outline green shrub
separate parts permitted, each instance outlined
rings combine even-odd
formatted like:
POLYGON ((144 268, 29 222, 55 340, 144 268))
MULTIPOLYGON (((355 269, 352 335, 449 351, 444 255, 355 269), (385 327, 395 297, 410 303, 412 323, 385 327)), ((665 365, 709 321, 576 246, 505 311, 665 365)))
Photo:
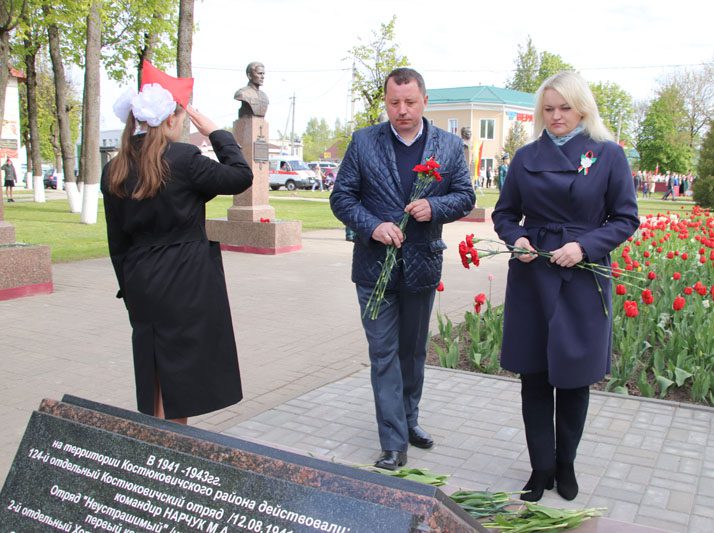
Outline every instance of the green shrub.
POLYGON ((700 176, 694 181, 693 190, 693 199, 698 205, 704 208, 714 208, 714 176, 710 175, 708 176, 700 176))

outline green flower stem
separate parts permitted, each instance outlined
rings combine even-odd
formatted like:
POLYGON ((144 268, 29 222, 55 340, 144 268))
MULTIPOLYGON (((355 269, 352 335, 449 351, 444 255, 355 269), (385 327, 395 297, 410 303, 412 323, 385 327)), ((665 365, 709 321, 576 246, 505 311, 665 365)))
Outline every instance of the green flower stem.
MULTIPOLYGON (((367 316, 372 320, 377 320, 387 287, 391 278, 392 272, 397 263, 397 248, 393 245, 388 245, 386 255, 378 279, 371 293, 362 316, 363 318, 367 316)), ((418 173, 409 203, 421 198, 424 191, 433 179, 425 173, 418 173)), ((398 226, 406 239, 406 233, 405 229, 410 216, 406 211, 402 216, 398 226)))

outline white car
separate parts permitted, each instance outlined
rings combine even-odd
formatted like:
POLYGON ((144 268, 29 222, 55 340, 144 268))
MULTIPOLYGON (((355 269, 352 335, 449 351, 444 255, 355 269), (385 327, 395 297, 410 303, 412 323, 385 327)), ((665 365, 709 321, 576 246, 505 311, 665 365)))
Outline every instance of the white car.
POLYGON ((316 179, 315 174, 306 163, 298 159, 286 156, 270 158, 269 165, 269 185, 272 190, 277 190, 283 185, 287 190, 292 191, 298 188, 307 189, 311 188, 316 179))

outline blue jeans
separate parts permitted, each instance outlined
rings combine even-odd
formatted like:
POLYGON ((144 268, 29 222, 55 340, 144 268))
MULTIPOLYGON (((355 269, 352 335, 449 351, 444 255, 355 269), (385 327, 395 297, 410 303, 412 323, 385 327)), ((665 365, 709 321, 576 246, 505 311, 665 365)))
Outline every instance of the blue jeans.
MULTIPOLYGON (((362 316, 362 321, 368 342, 371 367, 371 380, 375 403, 379 437, 382 450, 406 451, 408 446, 408 429, 418 424, 418 407, 422 392, 430 316, 434 301, 435 289, 415 293, 401 290, 387 291, 377 320, 362 316)), ((363 315, 372 287, 356 286, 361 314, 363 315)))

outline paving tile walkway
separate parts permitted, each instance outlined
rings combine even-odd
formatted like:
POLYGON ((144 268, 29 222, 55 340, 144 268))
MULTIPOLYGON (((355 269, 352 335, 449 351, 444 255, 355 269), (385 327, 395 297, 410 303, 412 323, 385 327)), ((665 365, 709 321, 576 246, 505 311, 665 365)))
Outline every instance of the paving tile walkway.
MULTIPOLYGON (((238 405, 189 421, 202 428, 300 450, 354 464, 371 464, 378 453, 365 341, 359 319, 354 288, 349 279, 351 247, 340 230, 305 232, 301 252, 277 256, 224 253, 224 263, 246 399, 238 405)), ((117 284, 108 258, 53 265, 55 293, 0 302, 0 322, 3 326, 0 359, 0 480, 6 475, 30 415, 42 398, 59 398, 66 393, 133 410, 135 406, 129 323, 122 302, 113 298, 117 284)), ((551 491, 543 500, 547 505, 606 506, 609 517, 673 531, 714 532, 714 409, 595 393, 593 397, 586 431, 576 465, 583 491, 570 505, 551 491)), ((512 490, 520 488, 529 474, 516 381, 462 372, 428 368, 421 421, 434 433, 438 443, 432 451, 410 449, 409 464, 452 475, 449 488, 512 490)), ((463 270, 455 250, 467 232, 493 238, 491 224, 457 223, 446 226, 445 239, 450 248, 446 253, 443 280, 447 288, 436 300, 439 310, 459 322, 477 292, 487 292, 496 304, 502 302, 505 285, 506 260, 503 255, 485 260, 478 269, 463 270)))

